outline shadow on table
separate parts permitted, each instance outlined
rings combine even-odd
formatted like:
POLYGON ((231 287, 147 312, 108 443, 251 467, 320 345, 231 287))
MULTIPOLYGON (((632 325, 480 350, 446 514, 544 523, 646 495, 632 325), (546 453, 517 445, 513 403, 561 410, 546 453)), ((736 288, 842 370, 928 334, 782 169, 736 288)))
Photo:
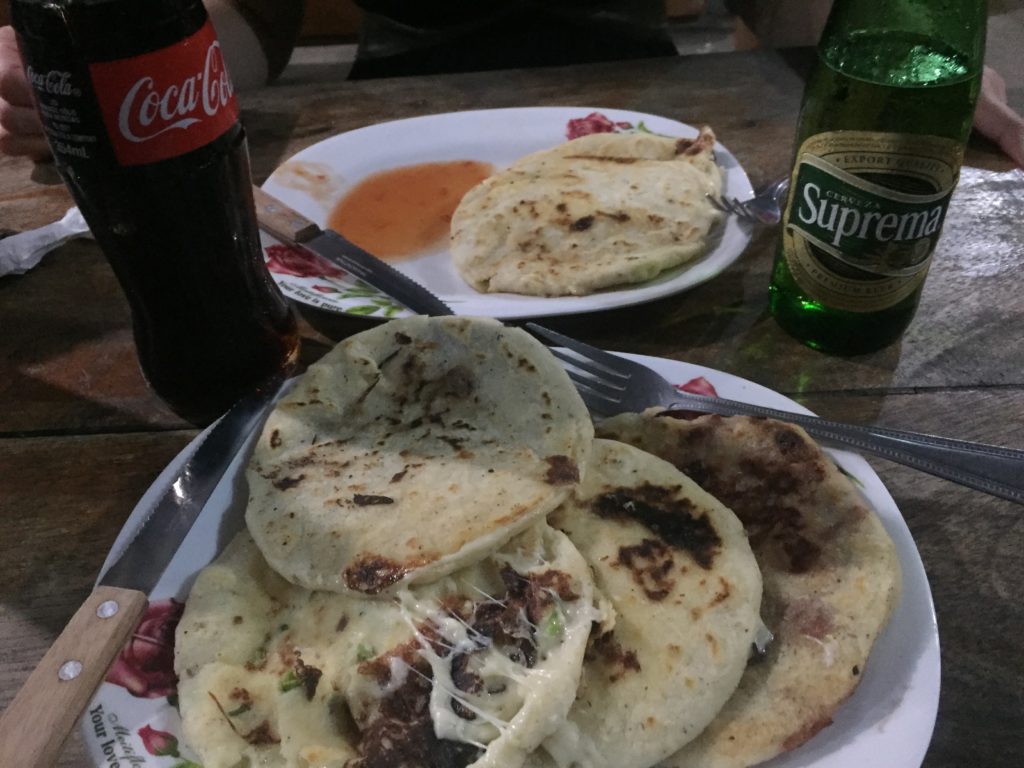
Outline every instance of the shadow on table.
POLYGON ((111 271, 94 242, 73 241, 50 254, 28 274, 0 279, 0 298, 6 318, 17 319, 3 328, 6 354, 0 357, 0 387, 7 401, 19 407, 0 409, 0 435, 67 435, 110 432, 146 431, 187 428, 183 421, 174 415, 149 391, 138 368, 127 303, 111 271), (73 297, 90 297, 78 302, 73 297))
POLYGON ((289 144, 296 136, 297 112, 291 111, 252 108, 243 110, 242 119, 247 135, 250 149, 251 171, 254 184, 260 185, 291 153, 288 149, 289 144))

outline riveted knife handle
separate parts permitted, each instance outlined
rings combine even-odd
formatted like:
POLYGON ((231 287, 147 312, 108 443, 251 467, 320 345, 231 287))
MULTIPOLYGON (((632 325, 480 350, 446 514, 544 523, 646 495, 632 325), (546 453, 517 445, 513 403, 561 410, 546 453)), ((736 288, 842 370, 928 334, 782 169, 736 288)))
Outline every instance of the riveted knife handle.
POLYGON ((296 211, 254 185, 253 194, 258 219, 262 228, 278 239, 288 242, 305 243, 320 232, 320 227, 296 211))
POLYGON ((0 719, 0 766, 7 768, 45 768, 56 763, 63 744, 110 667, 137 626, 147 607, 147 596, 141 592, 117 587, 102 586, 96 588, 78 610, 23 685, 0 719))

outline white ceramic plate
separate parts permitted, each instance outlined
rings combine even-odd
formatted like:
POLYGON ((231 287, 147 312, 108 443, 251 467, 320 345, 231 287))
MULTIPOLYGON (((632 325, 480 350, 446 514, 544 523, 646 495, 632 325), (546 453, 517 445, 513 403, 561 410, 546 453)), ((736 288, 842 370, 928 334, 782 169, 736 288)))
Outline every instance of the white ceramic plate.
MULTIPOLYGON (((921 764, 933 730, 938 705, 940 670, 938 635, 932 599, 924 568, 907 526, 889 493, 864 459, 847 451, 830 451, 840 466, 852 476, 894 540, 903 572, 902 598, 889 624, 876 643, 858 689, 836 714, 834 722, 799 748, 764 765, 771 768, 862 768, 865 764, 881 768, 914 768, 921 764)), ((102 683, 80 726, 94 766, 107 766, 116 760, 122 765, 191 768, 187 750, 176 743, 182 727, 174 703, 173 674, 168 676, 171 648, 160 643, 176 613, 169 600, 184 601, 197 572, 212 560, 242 526, 246 491, 243 471, 255 436, 234 459, 204 510, 150 596, 150 609, 139 631, 113 669, 121 684, 102 683), (176 761, 152 754, 160 745, 182 755, 176 761)), ((705 376, 721 396, 785 410, 807 413, 806 409, 778 393, 741 378, 701 366, 630 354, 677 384, 705 376)), ((194 441, 164 470, 134 509, 107 558, 107 565, 119 554, 159 495, 158 489, 177 473, 195 445, 194 441)))
MULTIPOLYGON (((376 172, 417 163, 466 159, 492 163, 497 170, 530 153, 565 142, 567 121, 598 111, 610 119, 671 136, 692 137, 699 133, 695 127, 662 117, 635 112, 583 106, 498 109, 439 114, 382 123, 340 134, 304 149, 282 164, 262 187, 321 226, 336 202, 355 184, 376 172)), ((706 255, 694 262, 669 270, 648 283, 579 297, 534 297, 503 293, 480 294, 463 281, 452 264, 447 247, 394 263, 395 267, 431 290, 458 314, 510 319, 575 314, 638 304, 678 293, 714 277, 738 258, 750 241, 750 227, 729 216, 712 234, 712 247, 706 255)), ((408 314, 387 297, 348 276, 328 277, 314 267, 278 268, 267 254, 275 280, 289 298, 304 304, 343 313, 384 318, 408 314)), ((750 181, 734 155, 720 143, 715 146, 716 161, 724 172, 723 195, 745 198, 752 195, 750 181)), ((281 244, 263 234, 265 250, 281 244)))

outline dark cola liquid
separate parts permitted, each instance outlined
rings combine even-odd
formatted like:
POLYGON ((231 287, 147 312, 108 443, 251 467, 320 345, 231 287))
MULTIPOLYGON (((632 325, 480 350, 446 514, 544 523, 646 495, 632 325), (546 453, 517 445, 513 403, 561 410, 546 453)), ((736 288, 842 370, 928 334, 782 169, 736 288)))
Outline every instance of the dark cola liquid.
POLYGON ((295 315, 265 268, 254 211, 246 138, 205 10, 199 0, 13 0, 12 18, 55 162, 118 279, 129 302, 141 368, 150 385, 177 413, 196 424, 207 424, 273 373, 295 367, 299 343, 295 315), (124 84, 103 84, 112 71, 115 80, 125 72, 124 84), (184 150, 162 142, 184 138, 184 150), (201 48, 209 53, 204 57, 193 52, 201 48))
POLYGON ((175 412, 196 423, 209 423, 254 386, 278 370, 291 369, 297 360, 299 342, 295 316, 265 268, 253 208, 245 135, 241 126, 198 157, 163 161, 173 166, 123 170, 110 178, 98 179, 81 174, 72 166, 63 168, 63 175, 120 282, 131 307, 134 332, 141 368, 149 384, 175 412))

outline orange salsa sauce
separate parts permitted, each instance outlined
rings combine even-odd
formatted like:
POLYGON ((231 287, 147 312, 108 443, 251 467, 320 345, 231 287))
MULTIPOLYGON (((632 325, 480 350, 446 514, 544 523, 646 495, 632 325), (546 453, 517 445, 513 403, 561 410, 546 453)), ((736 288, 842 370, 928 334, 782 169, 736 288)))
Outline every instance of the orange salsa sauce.
POLYGON ((399 167, 375 173, 360 182, 339 200, 327 218, 329 226, 366 250, 383 259, 396 261, 439 246, 447 242, 451 217, 466 192, 493 172, 492 164, 469 160, 432 162, 399 167))

